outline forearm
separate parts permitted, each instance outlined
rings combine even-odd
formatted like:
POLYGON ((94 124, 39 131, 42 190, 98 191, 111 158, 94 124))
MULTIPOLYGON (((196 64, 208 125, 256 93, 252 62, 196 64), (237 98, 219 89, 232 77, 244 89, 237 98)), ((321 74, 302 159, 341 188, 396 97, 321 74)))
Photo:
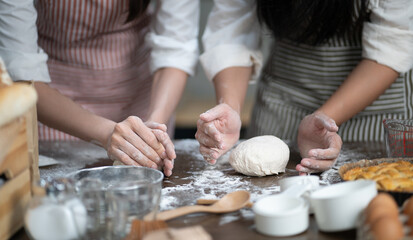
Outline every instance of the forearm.
POLYGON ((342 85, 319 110, 336 121, 337 125, 340 125, 364 109, 380 96, 396 80, 398 73, 389 67, 382 65, 370 60, 364 59, 359 64, 350 74, 342 85))
POLYGON ((167 122, 175 110, 178 104, 184 90, 188 75, 185 72, 175 68, 162 68, 157 71, 154 75, 152 87, 150 108, 149 113, 149 120, 161 123, 167 123, 167 122))
POLYGON ((234 110, 240 115, 248 87, 248 83, 252 73, 252 67, 232 67, 223 70, 218 73, 213 80, 216 94, 217 103, 226 103, 234 110))
POLYGON ((93 114, 83 108, 51 87, 44 83, 36 82, 35 86, 38 96, 37 109, 39 121, 49 126, 80 138, 84 140, 93 142, 102 146, 105 146, 108 138, 111 134, 115 125, 115 122, 93 114))

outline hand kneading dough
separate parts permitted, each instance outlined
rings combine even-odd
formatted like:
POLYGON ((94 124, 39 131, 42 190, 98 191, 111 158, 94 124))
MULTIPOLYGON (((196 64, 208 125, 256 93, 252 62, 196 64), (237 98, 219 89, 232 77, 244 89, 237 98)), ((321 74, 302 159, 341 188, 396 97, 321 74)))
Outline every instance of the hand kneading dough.
POLYGON ((236 171, 249 176, 261 176, 277 174, 281 172, 285 172, 285 168, 288 162, 290 152, 288 146, 283 141, 276 137, 268 135, 269 136, 260 136, 252 138, 241 143, 231 152, 229 159, 230 164, 236 171))

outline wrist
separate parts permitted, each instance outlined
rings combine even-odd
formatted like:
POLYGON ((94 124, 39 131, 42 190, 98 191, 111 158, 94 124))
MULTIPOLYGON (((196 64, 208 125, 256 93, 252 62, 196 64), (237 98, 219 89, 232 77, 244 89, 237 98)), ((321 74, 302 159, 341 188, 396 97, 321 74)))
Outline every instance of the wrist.
POLYGON ((116 125, 116 122, 103 118, 101 118, 99 124, 97 124, 97 132, 96 137, 92 139, 92 142, 95 144, 107 149, 107 145, 110 138, 111 137, 113 132, 116 125))
POLYGON ((150 113, 148 118, 147 121, 151 121, 153 122, 165 124, 167 123, 169 119, 168 118, 163 112, 159 111, 154 111, 150 113))
POLYGON ((218 101, 218 104, 224 104, 228 106, 232 111, 236 112, 239 117, 241 114, 241 110, 242 106, 237 102, 226 101, 222 99, 218 101))

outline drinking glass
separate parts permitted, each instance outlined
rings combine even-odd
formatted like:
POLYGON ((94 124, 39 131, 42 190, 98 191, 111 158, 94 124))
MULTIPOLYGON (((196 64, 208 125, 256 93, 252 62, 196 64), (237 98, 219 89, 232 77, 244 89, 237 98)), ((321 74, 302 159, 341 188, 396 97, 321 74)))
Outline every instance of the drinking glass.
POLYGON ((396 119, 385 119, 383 122, 385 133, 386 152, 388 157, 394 158, 399 157, 413 157, 413 119, 400 120, 396 119))

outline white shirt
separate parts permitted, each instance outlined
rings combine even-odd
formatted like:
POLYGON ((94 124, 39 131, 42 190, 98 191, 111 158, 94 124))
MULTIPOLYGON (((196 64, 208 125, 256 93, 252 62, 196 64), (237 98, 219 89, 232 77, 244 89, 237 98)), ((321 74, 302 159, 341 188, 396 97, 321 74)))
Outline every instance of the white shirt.
POLYGON ((255 0, 215 0, 213 8, 208 18, 207 26, 203 35, 203 44, 206 51, 200 56, 200 61, 205 71, 207 78, 211 80, 221 71, 226 68, 234 66, 247 67, 253 66, 252 81, 257 79, 262 67, 263 58, 260 49, 260 41, 261 29, 256 14, 255 0))
MULTIPOLYGON (((197 42, 199 19, 199 0, 158 0, 159 7, 154 18, 151 31, 147 37, 147 41, 153 48, 151 55, 151 71, 153 72, 162 67, 174 67, 182 70, 191 75, 194 74, 196 65, 198 58, 198 40, 197 42)), ((36 21, 37 15, 34 5, 33 0, 0 0, 0 56, 4 61, 11 78, 15 80, 33 80, 46 82, 50 82, 50 78, 47 66, 47 55, 37 44, 37 34, 36 21)))
POLYGON ((37 44, 37 34, 36 21, 37 15, 34 6, 33 0, 0 0, 0 56, 3 60, 10 75, 13 80, 36 80, 46 82, 50 82, 50 78, 46 62, 47 60, 47 56, 37 44))
POLYGON ((152 48, 151 57, 151 71, 153 72, 160 68, 167 67, 172 67, 177 68, 186 72, 190 75, 194 74, 199 55, 198 36, 199 28, 200 4, 200 0, 160 0, 152 24, 150 33, 146 36, 146 40, 152 48))
MULTIPOLYGON (((213 79, 218 72, 228 67, 235 66, 253 66, 254 72, 252 79, 255 80, 259 74, 262 64, 262 58, 259 52, 261 31, 256 14, 255 0, 215 0, 215 5, 209 17, 208 23, 203 38, 203 43, 206 51, 201 55, 200 60, 208 78, 213 79)), ((397 0, 370 0, 369 4, 371 11, 371 22, 365 22, 362 35, 362 56, 387 66, 398 72, 405 72, 413 67, 413 1, 397 0)))

